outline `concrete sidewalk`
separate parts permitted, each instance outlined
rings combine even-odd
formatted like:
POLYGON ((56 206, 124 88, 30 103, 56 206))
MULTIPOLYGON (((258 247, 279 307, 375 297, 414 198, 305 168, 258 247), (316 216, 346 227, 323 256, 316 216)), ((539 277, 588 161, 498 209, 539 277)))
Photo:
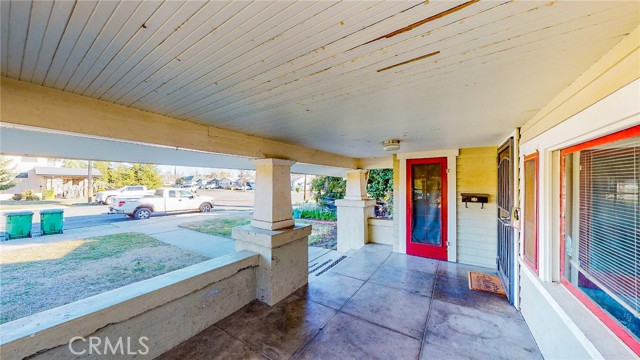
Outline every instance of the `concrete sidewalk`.
MULTIPOLYGON (((56 242, 101 236, 127 232, 136 232, 141 233, 155 237, 162 241, 168 237, 160 234, 182 230, 189 231, 198 235, 207 235, 185 229, 178 227, 182 224, 204 220, 210 218, 224 217, 232 215, 242 214, 247 212, 230 212, 226 213, 195 213, 154 217, 147 220, 133 220, 120 222, 97 226, 67 230, 62 234, 39 236, 28 238, 16 239, 0 242, 0 250, 9 250, 34 246, 56 242)), ((179 232, 173 235, 180 235, 179 232)))
MULTIPOLYGON (((147 220, 135 220, 119 222, 110 224, 69 230, 62 234, 56 235, 38 236, 31 238, 16 239, 7 241, 0 241, 0 251, 7 251, 44 245, 57 242, 110 235, 126 232, 142 233, 153 237, 162 242, 212 258, 220 257, 235 252, 235 239, 206 234, 180 227, 180 225, 212 218, 217 218, 243 214, 248 212, 233 212, 213 213, 196 213, 154 217, 147 220)), ((309 279, 312 280, 323 273, 343 260, 346 256, 336 251, 317 247, 309 247, 309 279)))
POLYGON ((219 257, 231 253, 235 252, 235 241, 229 238, 211 235, 187 229, 181 228, 175 230, 153 234, 150 235, 161 241, 181 248, 187 250, 213 258, 219 257))

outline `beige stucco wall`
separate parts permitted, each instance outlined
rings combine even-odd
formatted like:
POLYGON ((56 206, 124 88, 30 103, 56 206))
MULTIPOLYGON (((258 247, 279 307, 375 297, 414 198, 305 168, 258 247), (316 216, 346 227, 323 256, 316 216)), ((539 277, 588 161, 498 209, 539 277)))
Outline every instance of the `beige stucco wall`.
POLYGON ((457 204, 457 254, 458 262, 494 268, 496 264, 496 248, 497 244, 496 219, 497 167, 496 163, 497 147, 484 147, 482 148, 471 148, 461 149, 457 161, 457 197, 453 203, 457 204), (482 208, 480 204, 468 204, 468 208, 461 201, 460 193, 482 193, 489 194, 489 203, 482 208))

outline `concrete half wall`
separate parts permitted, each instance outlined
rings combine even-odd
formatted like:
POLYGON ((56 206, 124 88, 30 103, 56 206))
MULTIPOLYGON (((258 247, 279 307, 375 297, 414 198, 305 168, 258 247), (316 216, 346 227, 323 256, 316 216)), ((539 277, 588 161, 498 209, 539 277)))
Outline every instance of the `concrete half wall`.
POLYGON ((70 341, 75 338, 71 346, 76 353, 83 353, 83 358, 131 359, 131 355, 127 355, 128 350, 137 353, 136 358, 151 359, 167 351, 236 311, 256 298, 256 276, 255 269, 259 260, 257 255, 247 251, 242 251, 194 265, 169 273, 107 292, 14 321, 0 325, 0 351, 4 360, 26 358, 59 359, 75 357, 69 346, 70 341), (125 351, 106 349, 106 341, 115 347, 121 338, 125 351), (99 342, 98 346, 91 349, 90 345, 99 342))
POLYGON ((385 219, 369 218, 368 221, 369 233, 368 231, 369 237, 368 241, 371 243, 376 243, 390 245, 394 245, 394 239, 393 220, 389 219, 385 219))

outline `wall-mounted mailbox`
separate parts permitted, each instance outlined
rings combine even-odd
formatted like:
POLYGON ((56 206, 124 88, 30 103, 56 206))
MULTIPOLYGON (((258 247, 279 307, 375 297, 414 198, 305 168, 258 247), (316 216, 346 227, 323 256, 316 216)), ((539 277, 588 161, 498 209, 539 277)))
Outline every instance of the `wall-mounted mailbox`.
POLYGON ((469 202, 474 203, 480 203, 482 204, 481 208, 483 208, 485 203, 488 203, 489 196, 488 194, 472 193, 461 193, 462 201, 468 209, 468 204, 469 202))

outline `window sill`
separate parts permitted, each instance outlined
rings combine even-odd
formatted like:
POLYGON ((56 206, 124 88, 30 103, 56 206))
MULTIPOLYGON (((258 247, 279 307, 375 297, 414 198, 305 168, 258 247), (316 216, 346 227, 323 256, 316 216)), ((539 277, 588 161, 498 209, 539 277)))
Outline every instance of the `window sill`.
POLYGON ((556 312, 565 324, 572 332, 575 337, 594 358, 616 359, 629 358, 634 358, 637 356, 622 341, 583 304, 560 283, 543 282, 528 266, 524 266, 524 261, 519 259, 520 266, 522 276, 527 276, 543 297, 556 312))

